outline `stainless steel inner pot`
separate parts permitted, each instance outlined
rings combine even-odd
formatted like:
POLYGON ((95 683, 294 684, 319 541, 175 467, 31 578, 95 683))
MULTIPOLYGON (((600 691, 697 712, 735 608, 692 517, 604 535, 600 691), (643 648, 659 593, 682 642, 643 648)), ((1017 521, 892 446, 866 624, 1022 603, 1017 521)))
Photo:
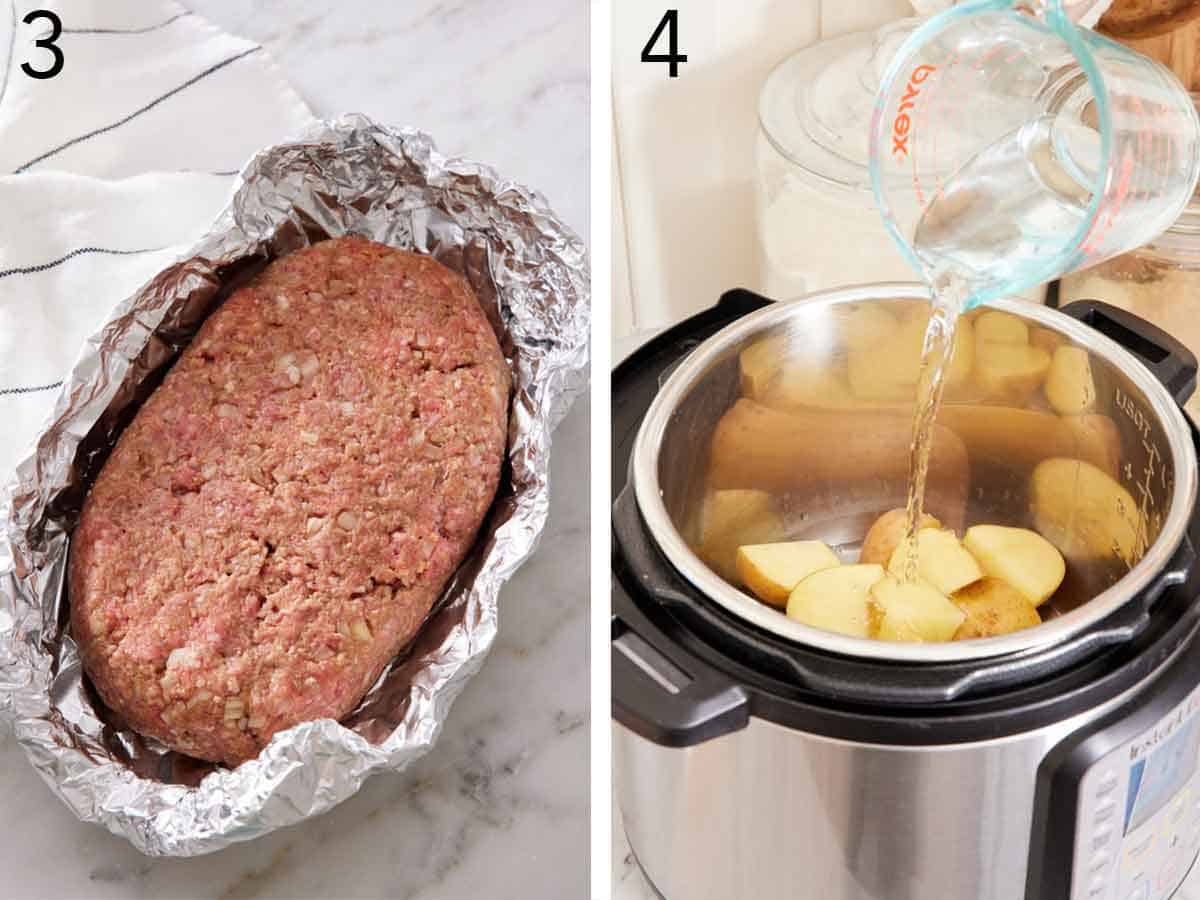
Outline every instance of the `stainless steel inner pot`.
POLYGON ((1082 459, 1118 480, 1133 504, 1118 499, 1110 533, 1097 532, 1094 522, 1054 539, 1067 558, 1067 577, 1053 601, 1040 609, 1044 624, 998 637, 942 643, 901 643, 849 637, 803 625, 751 596, 714 571, 720 561, 696 553, 704 497, 713 489, 766 491, 777 512, 775 534, 750 534, 747 541, 822 539, 846 562, 854 562, 865 531, 878 514, 904 504, 915 385, 906 395, 874 395, 867 401, 846 390, 847 383, 870 390, 873 377, 912 349, 912 319, 928 313, 928 293, 922 285, 895 283, 846 288, 777 304, 737 321, 699 346, 667 379, 645 417, 633 451, 632 474, 638 505, 652 536, 671 563, 707 597, 751 623, 789 639, 837 653, 877 659, 923 662, 963 660, 1019 653, 1063 641, 1110 614, 1140 592, 1167 563, 1181 541, 1196 498, 1196 462, 1186 421, 1166 389, 1134 355, 1103 334, 1058 311, 1020 301, 999 301, 988 307, 1020 318, 1039 342, 1066 343, 1086 350, 1097 394, 1087 419, 1055 413, 1041 388, 1003 397, 979 395, 970 378, 949 390, 930 473, 925 507, 955 531, 977 522, 1035 527, 1028 484, 1034 467, 1048 457, 1082 459), (739 353, 766 340, 799 375, 801 403, 787 387, 761 402, 738 399, 745 388, 739 353), (713 448, 714 430, 725 415, 723 443, 713 448), (868 346, 862 331, 888 324, 868 346))

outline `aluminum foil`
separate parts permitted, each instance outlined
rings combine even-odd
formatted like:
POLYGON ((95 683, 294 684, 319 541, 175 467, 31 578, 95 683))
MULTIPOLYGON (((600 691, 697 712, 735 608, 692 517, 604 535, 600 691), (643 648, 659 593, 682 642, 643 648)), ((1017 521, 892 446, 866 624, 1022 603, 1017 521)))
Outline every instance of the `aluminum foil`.
POLYGON ((588 256, 581 240, 560 222, 539 195, 474 162, 441 156, 428 136, 415 130, 392 130, 356 115, 317 125, 300 140, 269 148, 250 161, 230 205, 202 241, 115 310, 109 322, 88 341, 32 454, 19 465, 0 533, 0 706, 37 771, 82 820, 101 823, 149 855, 203 854, 318 814, 349 798, 373 772, 401 769, 431 748, 457 694, 480 666, 497 632, 497 598, 502 584, 534 550, 546 522, 551 432, 585 384, 590 320, 588 256), (473 549, 420 633, 346 721, 309 721, 277 735, 259 757, 231 770, 189 759, 127 729, 100 703, 82 675, 75 644, 68 632, 64 577, 70 535, 89 482, 122 428, 203 320, 231 290, 272 259, 321 239, 348 233, 428 254, 467 276, 494 324, 515 376, 506 468, 497 499, 473 549))

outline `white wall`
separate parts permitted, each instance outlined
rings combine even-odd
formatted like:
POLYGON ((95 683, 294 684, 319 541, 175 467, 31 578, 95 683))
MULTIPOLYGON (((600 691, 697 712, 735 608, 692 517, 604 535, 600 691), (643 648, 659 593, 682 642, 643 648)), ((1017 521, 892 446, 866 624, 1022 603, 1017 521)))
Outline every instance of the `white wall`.
POLYGON ((690 58, 671 79, 665 64, 640 62, 642 49, 667 7, 638 0, 613 0, 613 68, 615 157, 614 220, 614 239, 614 341, 636 331, 660 327, 715 302, 721 291, 738 286, 755 287, 753 196, 753 140, 756 128, 758 93, 768 73, 781 59, 810 42, 881 24, 913 14, 907 0, 676 0, 671 7, 679 9, 679 50, 690 58))

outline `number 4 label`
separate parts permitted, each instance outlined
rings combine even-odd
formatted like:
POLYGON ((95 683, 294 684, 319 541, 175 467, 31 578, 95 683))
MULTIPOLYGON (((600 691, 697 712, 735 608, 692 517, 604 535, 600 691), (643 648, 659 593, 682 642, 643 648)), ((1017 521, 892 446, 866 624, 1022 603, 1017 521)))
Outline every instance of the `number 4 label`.
POLYGON ((641 62, 664 62, 669 64, 669 77, 673 78, 678 77, 678 65, 688 61, 687 55, 678 53, 678 10, 669 8, 660 21, 644 47, 641 56, 641 62), (663 34, 667 30, 668 50, 666 54, 656 53, 652 50, 663 34))

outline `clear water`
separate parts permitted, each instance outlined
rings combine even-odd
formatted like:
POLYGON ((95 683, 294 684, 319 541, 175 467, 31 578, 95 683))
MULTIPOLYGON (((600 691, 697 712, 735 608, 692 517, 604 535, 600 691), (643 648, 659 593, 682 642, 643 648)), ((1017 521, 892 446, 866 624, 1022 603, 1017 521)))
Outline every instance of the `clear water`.
POLYGON ((909 475, 906 503, 905 568, 901 575, 903 581, 914 582, 918 576, 917 534, 923 511, 923 504, 936 418, 941 405, 945 375, 953 355, 956 325, 969 291, 968 283, 952 274, 931 285, 933 309, 924 339, 921 372, 910 448, 909 475))
POLYGON ((927 208, 917 226, 912 243, 930 285, 933 307, 925 339, 910 453, 905 542, 908 548, 903 580, 914 581, 918 576, 916 537, 922 513, 935 422, 941 405, 945 374, 953 353, 956 325, 961 312, 974 306, 974 297, 986 288, 1015 293, 1028 285, 1029 273, 1044 270, 1087 217, 1089 172, 1096 169, 1098 135, 1084 126, 1045 116, 1029 122, 975 156, 946 181, 927 208))
POLYGON ((914 232, 912 246, 932 285, 952 280, 967 285, 966 308, 974 306, 972 295, 989 288, 1013 293, 1027 284, 1031 273, 1042 273, 1048 261, 1058 256, 1088 215, 1090 173, 1097 164, 1098 133, 1064 117, 1042 116, 1030 122, 980 152, 944 182, 927 207, 914 232))

